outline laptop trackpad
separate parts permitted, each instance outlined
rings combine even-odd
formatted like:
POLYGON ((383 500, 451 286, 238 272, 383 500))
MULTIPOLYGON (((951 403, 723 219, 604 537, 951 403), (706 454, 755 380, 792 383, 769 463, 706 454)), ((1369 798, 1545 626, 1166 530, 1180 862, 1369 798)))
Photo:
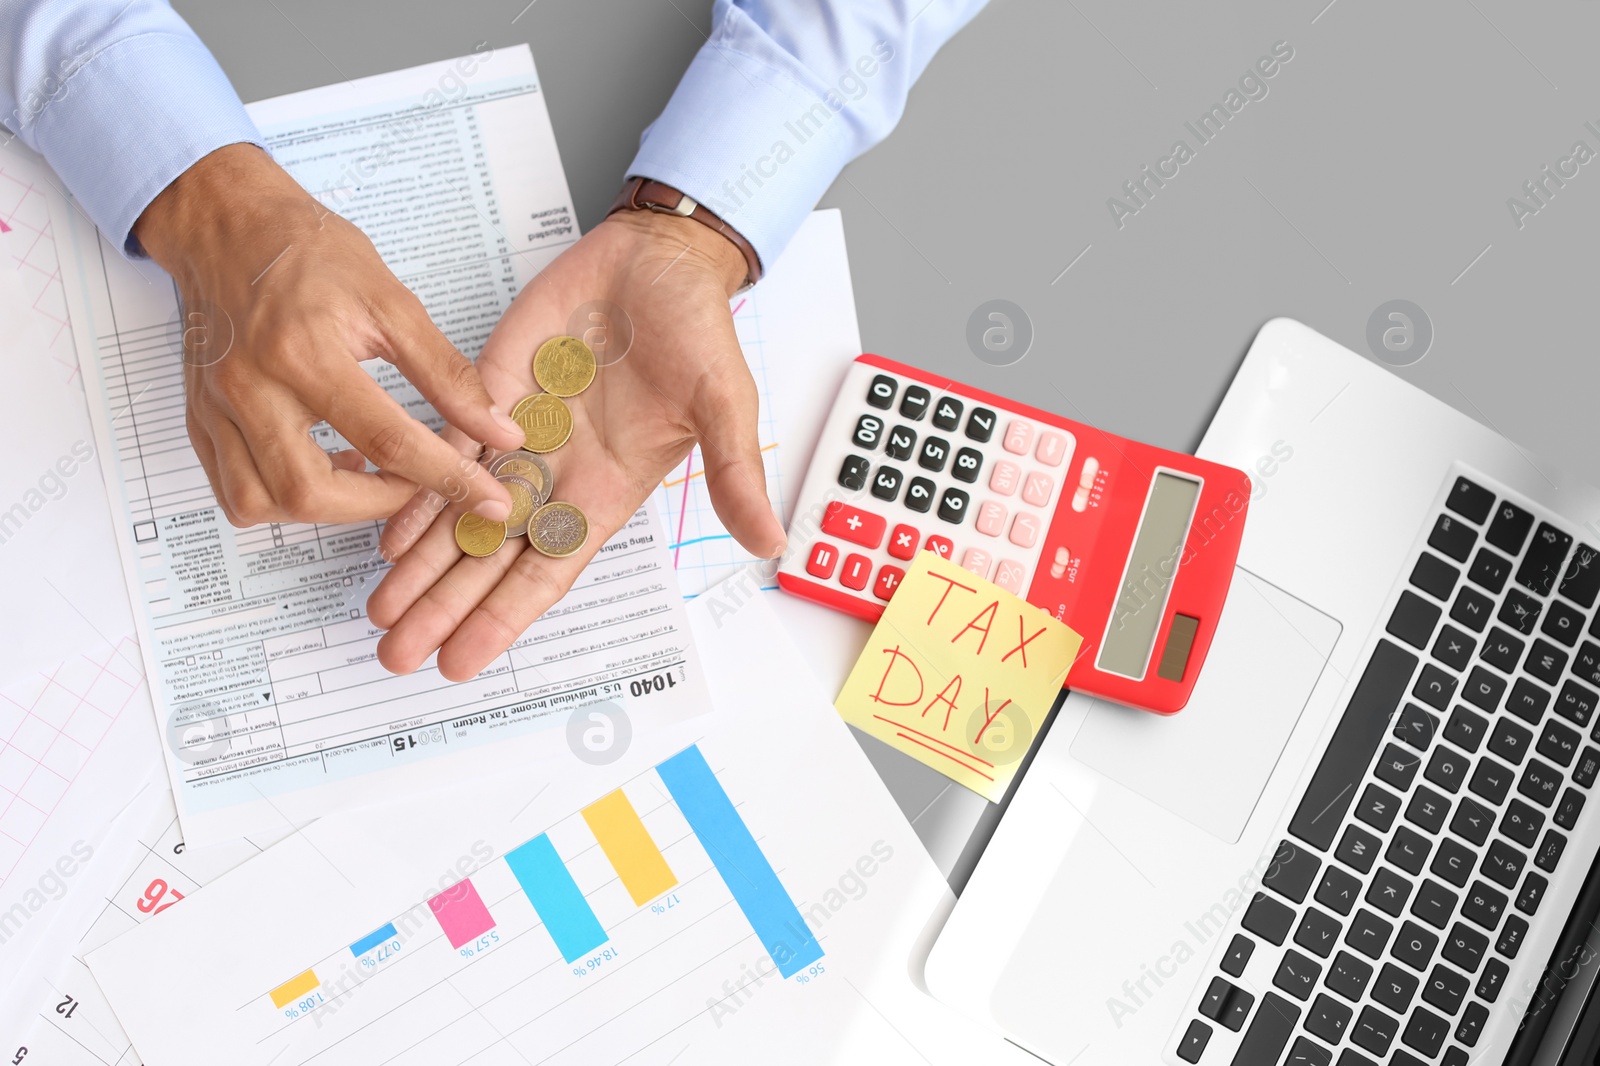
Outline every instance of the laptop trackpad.
POLYGON ((1238 840, 1342 631, 1339 622, 1241 568, 1236 568, 1229 596, 1200 677, 1185 710, 1167 718, 1096 700, 1071 746, 1071 756, 1230 844, 1238 840))

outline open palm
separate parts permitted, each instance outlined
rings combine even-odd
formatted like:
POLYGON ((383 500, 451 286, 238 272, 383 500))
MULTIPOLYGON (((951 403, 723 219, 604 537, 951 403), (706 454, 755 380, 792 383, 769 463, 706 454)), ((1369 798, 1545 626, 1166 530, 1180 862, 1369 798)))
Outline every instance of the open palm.
MULTIPOLYGON (((730 243, 696 223, 675 217, 623 214, 605 221, 558 258, 520 293, 482 350, 476 366, 491 397, 505 410, 536 389, 531 357, 544 340, 566 333, 572 312, 588 302, 606 301, 632 321, 632 342, 625 354, 607 353, 591 387, 568 401, 575 423, 569 442, 546 457, 555 477, 554 498, 574 503, 589 517, 590 535, 582 550, 567 559, 545 558, 519 537, 485 559, 465 556, 453 540, 459 505, 449 505, 428 522, 440 497, 421 493, 386 526, 382 549, 395 564, 368 601, 369 619, 389 631, 379 643, 379 660, 390 670, 409 673, 438 649, 438 667, 445 677, 461 681, 482 671, 565 593, 594 554, 634 513, 659 482, 700 443, 707 487, 718 516, 739 543, 754 554, 769 558, 783 550, 783 532, 768 502, 757 436, 757 392, 736 337, 727 297, 744 265, 730 243)), ((444 434, 467 457, 480 449, 457 429, 444 434)))

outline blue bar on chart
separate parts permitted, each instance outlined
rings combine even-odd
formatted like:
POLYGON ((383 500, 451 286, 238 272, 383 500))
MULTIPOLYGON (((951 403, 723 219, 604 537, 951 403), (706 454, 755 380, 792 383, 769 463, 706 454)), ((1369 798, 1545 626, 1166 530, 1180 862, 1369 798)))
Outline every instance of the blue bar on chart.
POLYGON ((505 860, 566 961, 570 963, 593 951, 608 940, 607 934, 546 834, 542 834, 506 854, 505 860))
POLYGON ((825 953, 697 746, 691 746, 657 766, 657 772, 781 974, 786 979, 822 957, 825 953))
POLYGON ((374 948, 398 936, 396 928, 393 923, 388 923, 348 946, 352 954, 358 958, 374 948))

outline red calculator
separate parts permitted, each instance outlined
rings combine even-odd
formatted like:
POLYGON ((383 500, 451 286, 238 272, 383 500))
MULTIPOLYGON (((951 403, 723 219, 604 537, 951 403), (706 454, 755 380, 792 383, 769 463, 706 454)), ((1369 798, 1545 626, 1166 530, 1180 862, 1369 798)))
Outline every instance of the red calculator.
POLYGON ((1186 705, 1211 642, 1231 581, 1251 493, 1249 478, 1240 470, 1119 437, 868 353, 856 359, 832 408, 803 482, 778 580, 784 590, 876 622, 918 551, 932 550, 1051 613, 1083 636, 1083 648, 1067 679, 1071 689, 1165 715, 1186 705))

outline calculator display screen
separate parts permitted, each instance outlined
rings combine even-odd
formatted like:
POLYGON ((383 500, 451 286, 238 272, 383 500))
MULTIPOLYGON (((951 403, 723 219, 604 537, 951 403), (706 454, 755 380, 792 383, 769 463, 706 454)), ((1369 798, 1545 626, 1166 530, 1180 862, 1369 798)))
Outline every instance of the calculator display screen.
POLYGON ((1116 603, 1096 664, 1100 670, 1136 679, 1144 677, 1202 485, 1196 479, 1159 470, 1153 481, 1116 603))

